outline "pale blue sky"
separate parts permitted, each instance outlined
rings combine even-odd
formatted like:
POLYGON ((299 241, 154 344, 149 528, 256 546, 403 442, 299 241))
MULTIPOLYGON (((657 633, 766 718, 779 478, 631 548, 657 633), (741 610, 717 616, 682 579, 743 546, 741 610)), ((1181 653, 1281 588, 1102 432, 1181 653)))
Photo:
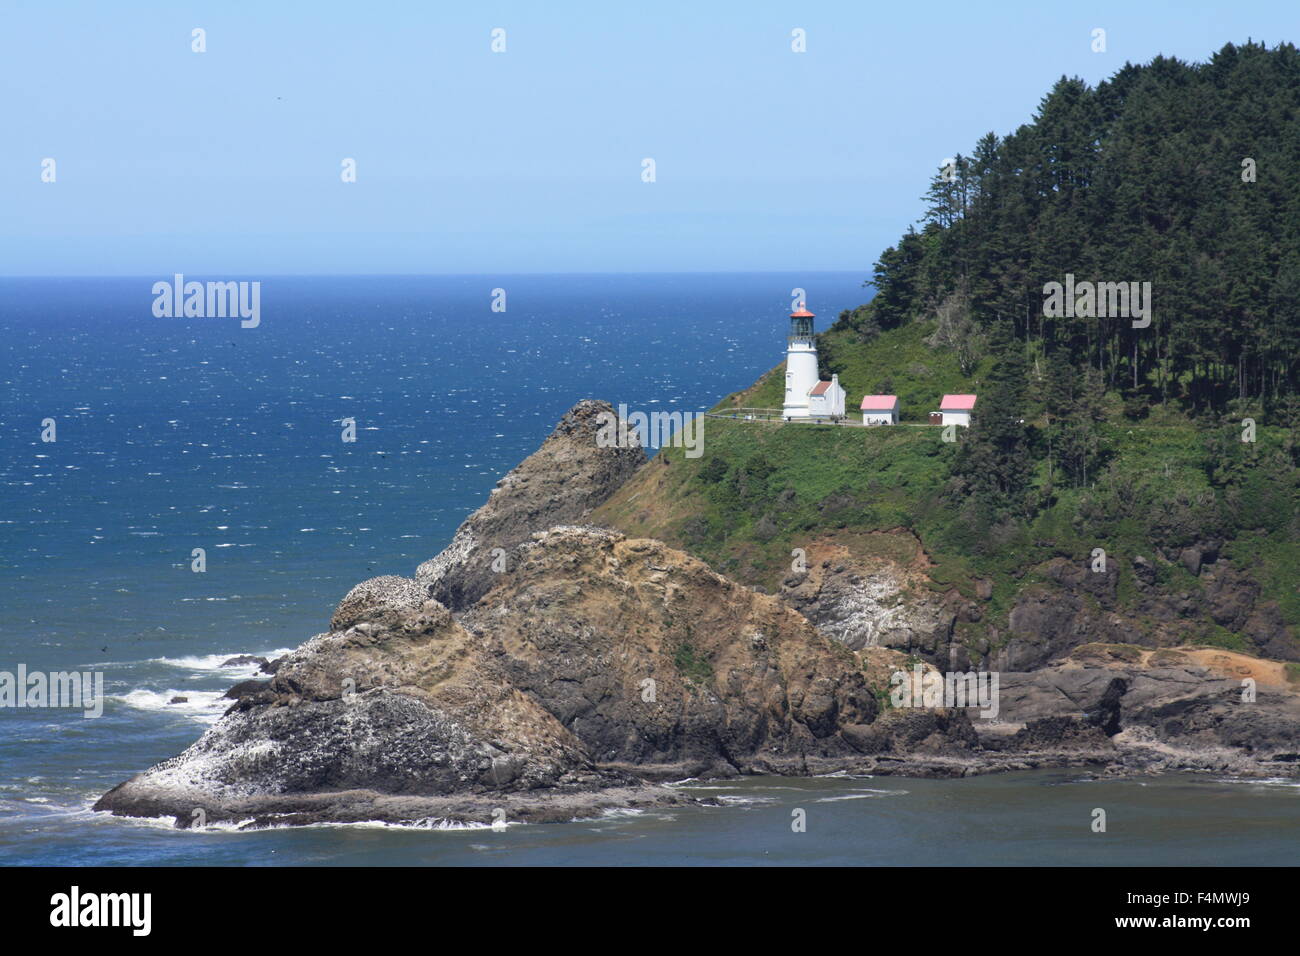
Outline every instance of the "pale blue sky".
POLYGON ((1128 61, 1143 62, 1159 53, 1200 61, 1227 42, 1300 40, 1297 0, 1254 2, 805 2, 498 3, 388 2, 9 2, 0 6, 0 274, 486 273, 711 270, 862 270, 917 217, 932 168, 989 130, 1004 134, 1028 119, 1044 92, 1063 73, 1097 83, 1128 61), (339 182, 342 158, 358 160, 358 183, 339 182), (493 27, 507 30, 507 53, 489 52, 493 27), (190 52, 193 27, 207 30, 207 53, 190 52), (57 160, 57 183, 39 181, 44 157, 57 160), (807 53, 790 52, 792 29, 807 31, 807 53), (1090 32, 1107 29, 1107 52, 1092 53, 1090 32), (642 158, 657 162, 657 183, 641 182, 642 158))

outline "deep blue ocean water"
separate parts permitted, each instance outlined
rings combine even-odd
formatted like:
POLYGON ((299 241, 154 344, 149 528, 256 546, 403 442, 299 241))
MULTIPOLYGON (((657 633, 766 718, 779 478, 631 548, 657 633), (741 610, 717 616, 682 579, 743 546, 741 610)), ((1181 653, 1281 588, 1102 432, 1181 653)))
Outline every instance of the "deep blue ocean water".
POLYGON ((221 713, 220 693, 254 669, 220 666, 235 654, 275 655, 324 629, 334 605, 355 582, 381 573, 408 574, 439 551, 501 476, 537 447, 567 408, 589 396, 644 409, 703 410, 781 361, 792 289, 804 288, 820 329, 869 296, 857 274, 261 278, 261 325, 249 330, 232 318, 154 318, 151 286, 157 279, 0 279, 0 671, 101 670, 108 702, 97 720, 73 710, 0 708, 0 862, 58 864, 740 863, 1294 862, 1300 847, 1295 786, 1180 777, 1138 784, 1042 774, 970 781, 752 780, 706 789, 727 801, 727 808, 616 816, 599 822, 490 831, 425 831, 375 827, 326 827, 254 833, 191 833, 89 813, 92 801, 120 780, 184 749, 221 713), (1100 798, 1132 804, 1126 839, 1104 840, 1074 818, 1100 798), (810 807, 808 833, 790 834, 790 807, 810 807), (191 549, 206 549, 207 572, 191 572, 191 549), (356 420, 357 442, 341 442, 342 419, 356 420), (506 312, 490 311, 494 287, 506 289, 506 312), (57 442, 40 440, 46 418, 56 422, 57 442))

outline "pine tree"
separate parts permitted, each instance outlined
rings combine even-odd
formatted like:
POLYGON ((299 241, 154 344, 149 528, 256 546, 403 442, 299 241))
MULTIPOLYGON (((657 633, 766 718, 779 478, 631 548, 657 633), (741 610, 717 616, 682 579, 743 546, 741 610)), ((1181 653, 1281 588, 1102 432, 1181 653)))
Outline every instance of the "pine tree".
POLYGON ((983 391, 978 397, 971 425, 954 467, 956 473, 965 477, 979 502, 994 521, 1006 516, 1027 515, 1032 470, 1027 431, 1023 419, 1026 407, 1027 366, 1022 345, 1011 335, 1009 325, 1004 323, 994 327, 990 348, 995 361, 983 391))

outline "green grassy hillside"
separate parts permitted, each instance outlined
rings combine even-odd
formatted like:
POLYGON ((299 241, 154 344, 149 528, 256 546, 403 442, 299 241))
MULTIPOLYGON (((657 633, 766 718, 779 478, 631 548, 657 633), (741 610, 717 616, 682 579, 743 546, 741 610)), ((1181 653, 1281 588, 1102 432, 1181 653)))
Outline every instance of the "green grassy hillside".
MULTIPOLYGON (((1038 580, 1032 569, 1055 556, 1083 563, 1098 546, 1119 560, 1121 610, 1136 613, 1130 558, 1138 554, 1150 559, 1208 539, 1221 539, 1223 556, 1257 580, 1263 598, 1277 602, 1290 626, 1300 625, 1300 596, 1295 592, 1300 556, 1296 523, 1296 469, 1290 465, 1295 432, 1262 423, 1252 444, 1241 443, 1238 424, 1210 427, 1156 412, 1139 422, 1128 420, 1113 395, 1103 405, 1111 411, 1096 426, 1098 473, 1073 488, 1053 474, 1041 427, 1028 426, 1034 457, 1028 493, 1033 513, 990 525, 968 508, 953 469, 959 446, 942 440, 943 429, 926 426, 877 427, 821 426, 708 418, 704 425, 704 455, 688 460, 681 448, 666 448, 596 513, 597 519, 632 534, 655 537, 686 549, 738 580, 775 590, 791 565, 791 550, 829 541, 845 545, 853 554, 909 562, 918 542, 929 561, 926 572, 934 588, 973 595, 976 579, 992 582, 993 594, 985 620, 968 628, 977 632, 1002 625, 1018 593, 1038 580)), ((884 373, 918 420, 944 391, 978 390, 978 377, 962 378, 952 357, 924 346, 929 323, 919 322, 880 335, 868 343, 839 342, 837 348, 851 395, 876 386, 884 373)), ((717 407, 779 407, 782 368, 717 407)), ((1161 587, 1172 593, 1198 590, 1204 585, 1174 561, 1157 560, 1161 587)), ((1250 651, 1245 638, 1205 621, 1187 639, 1250 651)), ((1045 420, 1042 403, 1026 408, 1031 423, 1045 420)), ((958 442, 970 441, 970 432, 958 428, 958 442)))

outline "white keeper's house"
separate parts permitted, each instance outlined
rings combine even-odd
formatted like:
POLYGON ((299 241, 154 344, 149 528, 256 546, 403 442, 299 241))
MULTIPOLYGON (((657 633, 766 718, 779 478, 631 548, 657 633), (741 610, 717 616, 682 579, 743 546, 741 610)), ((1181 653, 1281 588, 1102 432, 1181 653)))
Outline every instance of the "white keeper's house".
POLYGON ((840 418, 844 417, 846 392, 839 384, 838 375, 834 374, 830 381, 820 381, 809 391, 809 412, 812 417, 824 417, 840 418))

